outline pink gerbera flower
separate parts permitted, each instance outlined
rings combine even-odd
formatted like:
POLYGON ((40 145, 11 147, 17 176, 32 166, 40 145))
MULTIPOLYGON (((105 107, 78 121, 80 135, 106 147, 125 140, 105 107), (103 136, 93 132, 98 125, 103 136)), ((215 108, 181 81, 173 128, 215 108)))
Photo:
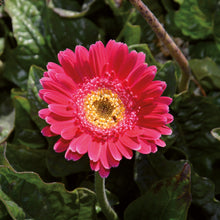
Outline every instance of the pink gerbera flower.
POLYGON ((39 111, 39 116, 46 121, 49 125, 42 129, 42 134, 49 137, 51 136, 60 135, 60 139, 55 144, 53 149, 57 152, 65 152, 65 158, 68 160, 77 160, 87 153, 90 160, 91 170, 98 171, 101 177, 108 177, 111 167, 117 167, 122 157, 131 159, 133 155, 133 150, 146 154, 157 152, 157 146, 164 147, 166 143, 161 139, 161 135, 170 135, 172 132, 170 128, 165 125, 173 121, 172 115, 168 113, 169 109, 168 105, 172 102, 172 98, 161 96, 166 87, 166 83, 161 81, 153 81, 156 73, 156 66, 148 66, 145 62, 145 54, 134 51, 129 52, 127 45, 110 40, 105 47, 100 41, 91 46, 89 50, 81 46, 76 46, 75 53, 69 49, 59 52, 58 58, 61 65, 49 62, 47 66, 48 71, 44 73, 44 77, 40 81, 43 87, 39 94, 42 99, 48 103, 48 108, 39 111))

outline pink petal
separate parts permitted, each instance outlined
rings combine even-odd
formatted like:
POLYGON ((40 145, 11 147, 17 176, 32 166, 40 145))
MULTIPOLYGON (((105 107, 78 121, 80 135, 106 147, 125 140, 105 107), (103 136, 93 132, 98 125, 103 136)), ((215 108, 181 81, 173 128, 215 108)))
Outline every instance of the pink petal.
POLYGON ((82 83, 83 81, 83 75, 81 73, 77 73, 75 67, 75 56, 74 52, 69 49, 67 49, 64 51, 59 52, 58 57, 59 61, 63 68, 66 74, 72 78, 75 83, 82 83))
POLYGON ((119 136, 119 140, 124 146, 133 150, 139 150, 141 148, 140 144, 136 142, 131 138, 125 135, 124 135, 120 137, 119 136))
POLYGON ((92 78, 94 77, 94 73, 91 70, 89 62, 89 53, 87 49, 85 47, 81 46, 76 46, 75 51, 76 57, 76 61, 77 65, 75 65, 76 71, 82 74, 83 74, 84 77, 92 78))
POLYGON ((126 147, 122 144, 121 143, 120 141, 117 141, 116 144, 117 147, 120 152, 125 158, 130 159, 132 158, 133 154, 132 150, 126 147))
POLYGON ((72 117, 74 116, 74 112, 72 108, 67 105, 57 104, 49 104, 48 107, 50 111, 58 115, 65 117, 72 117))
POLYGON ((133 69, 136 63, 137 59, 137 52, 135 51, 131 51, 128 55, 126 59, 124 59, 123 65, 122 63, 118 71, 118 78, 121 80, 125 79, 133 69))
POLYGON ((49 78, 53 80, 54 81, 56 81, 56 72, 53 70, 49 70, 47 71, 48 73, 49 78))
POLYGON ((172 133, 172 132, 171 128, 168 127, 164 125, 160 127, 155 128, 162 134, 165 135, 171 135, 172 133))
POLYGON ((167 122, 166 116, 165 118, 163 115, 147 115, 145 116, 141 119, 138 121, 138 125, 142 126, 143 127, 148 127, 152 128, 165 125, 167 122))
POLYGON ((55 143, 54 148, 55 152, 59 153, 67 150, 68 147, 70 142, 66 140, 65 140, 62 138, 61 138, 55 143))
POLYGON ((97 171, 100 169, 100 161, 95 162, 90 160, 90 166, 92 170, 97 171))
POLYGON ((109 146, 108 144, 107 149, 107 156, 108 162, 111 168, 112 167, 118 167, 119 165, 119 163, 120 161, 114 159, 110 151, 109 146))
POLYGON ((144 139, 153 140, 157 139, 161 137, 161 133, 155 129, 153 128, 142 128, 144 132, 143 131, 142 135, 144 139))
POLYGON ((56 74, 56 82, 64 89, 68 91, 68 93, 72 93, 70 94, 74 93, 75 89, 77 88, 77 84, 74 82, 72 78, 66 75, 58 74, 56 74))
POLYGON ((73 139, 74 135, 75 136, 78 129, 78 127, 76 126, 73 126, 65 128, 61 131, 61 133, 62 138, 66 139, 64 140, 69 140, 73 139))
POLYGON ((108 144, 108 148, 111 153, 112 157, 116 160, 120 161, 122 158, 122 156, 117 147, 116 144, 109 141, 108 144))
POLYGON ((48 91, 44 93, 43 97, 46 103, 47 102, 49 104, 55 103, 60 104, 67 105, 70 101, 71 99, 68 97, 64 95, 59 92, 55 91, 47 90, 48 91))
POLYGON ((158 149, 155 144, 152 144, 151 147, 151 151, 152 153, 156 153, 158 150, 158 149))
POLYGON ((41 130, 41 133, 45 136, 50 137, 58 135, 54 133, 50 130, 50 126, 49 125, 45 127, 41 130))
POLYGON ((111 51, 111 53, 109 57, 109 62, 110 68, 111 68, 117 73, 118 73, 121 66, 123 62, 127 59, 128 53, 128 48, 126 44, 121 43, 117 43, 115 42, 111 51))
POLYGON ((155 101, 159 102, 160 103, 167 104, 165 105, 170 105, 172 102, 172 98, 168 97, 158 97, 155 101))
POLYGON ((142 148, 137 151, 143 154, 147 154, 151 153, 151 149, 152 143, 151 143, 146 140, 140 139, 141 147, 142 148))
POLYGON ((145 96, 152 97, 157 97, 161 96, 163 92, 166 88, 166 83, 162 81, 152 81, 150 85, 149 84, 144 92, 143 90, 142 97, 147 97, 145 96))
POLYGON ((140 64, 145 63, 145 59, 146 57, 144 53, 143 52, 139 52, 138 54, 137 52, 137 61, 135 67, 139 66, 140 64))
POLYGON ((156 104, 156 102, 152 103, 151 105, 147 105, 143 106, 140 110, 139 115, 143 117, 145 115, 147 115, 151 113, 154 114, 163 114, 168 113, 169 109, 168 105, 162 104, 156 104))
MULTIPOLYGON (((70 120, 66 121, 60 121, 50 125, 52 126, 50 127, 51 131, 57 134, 61 134, 61 133, 63 129, 68 127, 72 127, 74 123, 74 120, 70 120)), ((50 124, 48 121, 48 120, 46 121, 50 124)), ((47 118, 49 118, 48 116, 47 118)))
POLYGON ((171 114, 167 113, 162 115, 165 116, 167 119, 167 124, 171 123, 174 119, 174 118, 171 114))
POLYGON ((49 77, 48 72, 44 72, 43 76, 45 77, 49 77))
POLYGON ((88 152, 88 147, 92 141, 91 136, 92 135, 86 134, 81 134, 77 139, 76 144, 75 142, 76 146, 76 151, 80 154, 86 154, 84 153, 88 152))
POLYGON ((101 163, 105 169, 110 169, 111 167, 109 164, 107 156, 107 143, 105 142, 101 144, 101 147, 100 160, 101 163))
POLYGON ((41 109, 38 113, 39 117, 43 119, 44 119, 51 113, 49 109, 47 108, 43 109, 41 109))
POLYGON ((102 178, 107 178, 110 172, 110 170, 108 169, 106 169, 102 166, 100 166, 99 173, 102 178))
POLYGON ((66 151, 65 156, 65 157, 67 160, 71 160, 76 161, 80 159, 83 155, 80 154, 76 152, 72 152, 70 148, 66 151))
POLYGON ((106 54, 104 46, 102 42, 99 41, 94 44, 90 46, 89 53, 89 61, 91 69, 91 70, 95 76, 101 76, 102 71, 103 67, 107 61, 106 58, 106 54))
POLYGON ((54 72, 60 73, 64 73, 63 68, 59 65, 55 63, 51 62, 50 61, 47 65, 47 69, 50 70, 51 69, 56 71, 54 72))
POLYGON ((97 162, 99 159, 101 151, 101 144, 102 143, 93 141, 89 144, 88 149, 88 155, 90 159, 91 160, 95 162, 97 162))
POLYGON ((67 90, 63 88, 56 82, 55 82, 49 78, 45 78, 45 77, 41 79, 40 82, 42 85, 44 89, 46 89, 54 91, 58 91, 63 94, 71 98, 72 94, 67 90))
POLYGON ((132 89, 137 90, 136 87, 138 87, 138 85, 140 85, 144 84, 146 88, 147 83, 148 84, 151 83, 151 82, 154 78, 156 74, 157 69, 156 66, 149 66, 148 68, 147 64, 143 63, 144 64, 139 65, 136 69, 131 72, 128 77, 128 81, 131 87, 135 87, 132 89))
POLYGON ((167 144, 163 141, 164 140, 158 139, 154 141, 156 145, 157 145, 161 147, 165 147, 166 145, 167 144))

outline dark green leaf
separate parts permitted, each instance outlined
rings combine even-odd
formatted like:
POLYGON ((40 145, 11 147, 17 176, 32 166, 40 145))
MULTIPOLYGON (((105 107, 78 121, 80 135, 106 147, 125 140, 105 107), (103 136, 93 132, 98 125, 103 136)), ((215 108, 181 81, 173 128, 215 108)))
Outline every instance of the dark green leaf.
POLYGON ((220 68, 215 64, 217 63, 213 62, 210 58, 206 58, 200 60, 196 59, 190 60, 190 66, 192 70, 194 75, 201 83, 203 85, 207 88, 211 90, 214 88, 220 89, 220 68))
POLYGON ((191 172, 190 165, 186 163, 180 173, 173 177, 160 181, 153 185, 151 189, 138 199, 131 203, 125 211, 125 220, 129 220, 138 219, 143 220, 147 219, 152 220, 168 220, 172 219, 185 220, 187 216, 189 206, 191 202, 191 195, 190 191, 191 183, 191 172))
POLYGON ((0 188, 0 199, 3 204, 4 204, 7 209, 8 213, 9 212, 11 217, 15 220, 23 220, 25 218, 25 214, 22 208, 18 206, 15 202, 11 201, 11 200, 0 188))
POLYGON ((10 165, 7 159, 6 158, 5 153, 6 155, 6 145, 7 145, 5 142, 4 144, 0 144, 0 165, 10 166, 10 165))
POLYGON ((177 86, 177 77, 178 73, 176 72, 180 72, 180 70, 178 66, 171 61, 168 61, 159 69, 157 74, 156 77, 157 80, 161 80, 166 82, 167 83, 167 87, 164 93, 163 94, 164 96, 168 96, 173 97, 174 93, 175 94, 177 86))
POLYGON ((160 180, 165 178, 172 177, 181 171, 185 162, 186 161, 180 161, 168 160, 159 152, 155 153, 157 154, 152 154, 148 155, 138 154, 136 155, 135 166, 135 180, 137 183, 140 189, 142 194, 146 192, 153 184, 160 180))
MULTIPOLYGON (((63 185, 58 183, 45 183, 40 179, 38 175, 32 172, 26 172, 18 173, 8 167, 0 166, 0 178, 1 188, 2 192, 10 198, 12 202, 18 206, 23 209, 26 218, 46 220, 51 219, 57 220, 62 219, 71 219, 75 220, 84 219, 93 219, 94 215, 95 199, 95 194, 91 191, 81 188, 76 189, 71 192, 66 191, 63 185)), ((19 210, 15 210, 16 212, 19 210)))
POLYGON ((212 19, 213 15, 213 11, 215 11, 216 1, 217 0, 211 0, 207 7, 207 2, 202 0, 203 1, 199 2, 196 0, 187 0, 182 3, 179 10, 175 13, 175 22, 176 24, 181 30, 184 35, 189 36, 193 39, 201 39, 205 38, 211 34, 213 33, 212 19))
POLYGON ((7 220, 11 219, 9 214, 8 213, 7 209, 6 209, 4 204, 1 202, 0 203, 0 219, 3 220, 7 220))
POLYGON ((11 17, 14 31, 14 35, 17 41, 18 47, 14 50, 7 50, 6 56, 5 77, 24 89, 26 87, 27 77, 27 73, 29 68, 32 63, 39 65, 45 65, 47 61, 51 56, 51 50, 48 50, 44 36, 40 33, 40 26, 42 22, 41 18, 41 14, 37 7, 42 5, 43 1, 39 1, 11 0, 6 1, 5 9, 11 17))
POLYGON ((40 89, 42 89, 42 87, 39 80, 43 77, 44 70, 39 67, 33 65, 30 69, 29 74, 27 89, 27 97, 30 104, 30 113, 31 117, 36 124, 41 129, 46 126, 46 123, 42 120, 39 118, 38 113, 39 110, 47 107, 47 104, 40 98, 38 94, 40 89))
POLYGON ((82 44, 87 47, 98 39, 98 30, 92 22, 84 18, 74 20, 62 18, 53 12, 51 9, 47 8, 46 4, 44 0, 34 1, 36 0, 8 0, 6 3, 6 10, 12 19, 14 34, 18 45, 16 49, 12 50, 6 50, 6 56, 5 77, 20 87, 26 88, 29 67, 33 64, 43 67, 45 67, 46 63, 50 61, 57 61, 56 54, 61 50, 68 48, 72 48, 78 44, 82 44))
MULTIPOLYGON (((215 99, 211 97, 202 97, 191 95, 186 93, 176 97, 173 102, 172 107, 175 120, 172 124, 173 134, 170 138, 172 141, 172 146, 174 146, 185 152, 185 153, 192 164, 194 169, 200 176, 204 176, 210 178, 216 185, 216 193, 220 193, 220 179, 218 173, 220 173, 220 168, 219 164, 220 160, 220 142, 214 138, 211 134, 212 129, 219 126, 220 122, 220 108, 214 103, 215 99)), ((170 144, 167 142, 168 146, 170 144)))
POLYGON ((52 175, 55 177, 63 177, 72 174, 82 172, 88 172, 90 171, 89 162, 87 155, 86 155, 79 160, 77 161, 68 161, 64 158, 64 154, 57 153, 52 149, 48 149, 46 156, 46 161, 48 169, 51 175, 52 175))
POLYGON ((133 25, 129 22, 127 23, 126 23, 121 33, 123 35, 124 39, 124 41, 127 45, 138 44, 140 43, 141 35, 141 29, 139 25, 133 25))
POLYGON ((15 113, 14 110, 11 99, 10 100, 10 95, 7 91, 3 91, 0 95, 0 143, 3 143, 7 138, 10 134, 14 128, 15 113))
POLYGON ((40 132, 37 127, 32 120, 30 116, 30 105, 28 101, 25 96, 26 96, 26 93, 18 92, 20 91, 13 90, 12 93, 15 109, 15 130, 13 142, 14 144, 18 144, 25 145, 32 148, 44 148, 47 144, 45 139, 40 132))
POLYGON ((32 171, 38 173, 44 180, 48 180, 50 176, 49 175, 46 165, 46 159, 45 161, 46 155, 46 150, 44 149, 33 149, 26 146, 9 144, 7 145, 6 156, 8 160, 9 160, 10 164, 15 170, 19 172, 26 171, 32 171))
POLYGON ((191 188, 192 194, 192 205, 197 208, 197 212, 196 213, 190 212, 191 217, 195 219, 214 220, 220 219, 220 203, 215 197, 215 187, 213 183, 208 179, 204 177, 200 177, 197 173, 193 172, 192 173, 192 190, 191 188))
POLYGON ((220 5, 218 1, 218 5, 217 3, 214 17, 214 25, 213 23, 214 27, 214 33, 215 39, 217 43, 218 48, 220 51, 220 18, 219 13, 220 15, 220 5))
POLYGON ((198 58, 202 59, 208 57, 209 57, 215 62, 219 65, 220 65, 220 48, 217 47, 215 42, 213 41, 202 41, 194 44, 190 45, 189 50, 191 58, 198 58))
MULTIPOLYGON (((62 17, 71 18, 76 18, 84 16, 88 11, 90 8, 90 6, 97 0, 86 0, 83 4, 81 10, 82 11, 69 10, 61 8, 59 8, 55 7, 55 6, 52 1, 53 0, 51 0, 48 5, 52 10, 60 16, 62 17)), ((74 6, 78 6, 79 7, 78 3, 76 2, 71 2, 74 3, 74 6)), ((69 1, 68 4, 70 3, 69 1)))

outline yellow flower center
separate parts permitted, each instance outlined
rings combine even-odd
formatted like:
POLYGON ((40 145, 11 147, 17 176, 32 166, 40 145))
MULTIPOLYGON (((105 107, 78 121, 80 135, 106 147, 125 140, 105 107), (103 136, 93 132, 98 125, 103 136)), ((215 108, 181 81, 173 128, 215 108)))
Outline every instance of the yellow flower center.
POLYGON ((124 105, 118 95, 110 90, 106 89, 100 89, 96 91, 93 91, 86 96, 84 100, 84 108, 87 121, 96 126, 101 128, 106 129, 113 127, 118 124, 119 121, 123 120, 124 116, 125 109, 124 105))

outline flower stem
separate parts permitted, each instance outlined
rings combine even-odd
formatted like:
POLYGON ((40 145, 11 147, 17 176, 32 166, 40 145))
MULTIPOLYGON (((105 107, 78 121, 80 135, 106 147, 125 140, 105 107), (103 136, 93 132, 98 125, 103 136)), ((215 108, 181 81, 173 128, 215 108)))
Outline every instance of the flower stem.
POLYGON ((119 220, 118 216, 117 215, 113 209, 111 207, 107 199, 107 197, 105 191, 105 179, 100 177, 99 173, 97 172, 95 172, 95 188, 97 200, 102 210, 102 211, 108 220, 119 220))
POLYGON ((163 43, 167 48, 169 51, 171 55, 177 62, 182 70, 182 75, 180 80, 179 87, 180 92, 181 92, 188 89, 189 82, 191 74, 191 72, 188 61, 181 51, 166 31, 158 20, 146 5, 140 0, 130 0, 131 4, 140 12, 157 36, 163 43))

